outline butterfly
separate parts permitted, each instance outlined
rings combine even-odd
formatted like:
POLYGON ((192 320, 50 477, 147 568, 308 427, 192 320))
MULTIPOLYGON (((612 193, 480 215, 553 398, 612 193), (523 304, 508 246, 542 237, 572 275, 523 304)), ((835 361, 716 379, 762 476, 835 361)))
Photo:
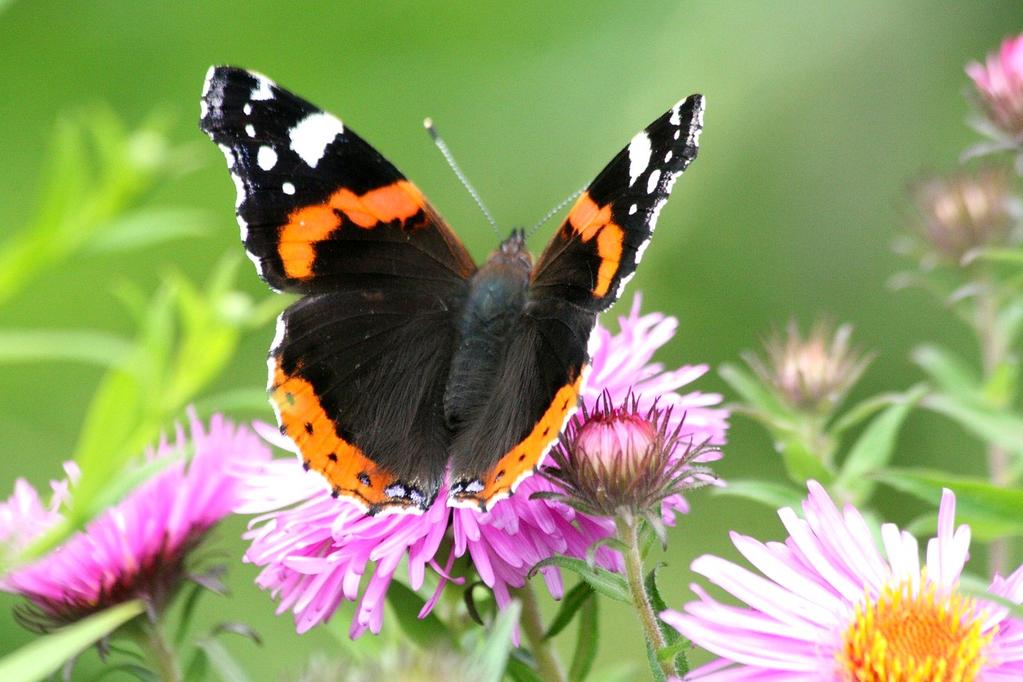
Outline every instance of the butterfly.
POLYGON ((534 263, 521 230, 516 230, 478 267, 460 240, 418 189, 385 158, 338 119, 256 73, 227 65, 210 68, 202 91, 200 128, 222 149, 237 190, 236 214, 246 252, 263 280, 274 290, 301 296, 279 316, 268 358, 268 393, 281 431, 311 470, 321 473, 337 496, 351 498, 371 514, 386 511, 420 512, 430 507, 447 480, 447 504, 488 510, 537 469, 578 405, 588 365, 588 341, 599 314, 615 302, 638 265, 674 183, 696 156, 704 111, 704 97, 695 94, 679 102, 630 140, 582 193, 540 257, 534 263))

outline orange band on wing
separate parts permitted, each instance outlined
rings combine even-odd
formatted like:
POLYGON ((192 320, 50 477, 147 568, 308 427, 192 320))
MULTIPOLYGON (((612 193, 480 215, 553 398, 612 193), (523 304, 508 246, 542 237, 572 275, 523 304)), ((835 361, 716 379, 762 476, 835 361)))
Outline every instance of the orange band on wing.
POLYGON ((611 205, 599 206, 591 199, 588 193, 584 193, 570 212, 568 218, 568 226, 585 244, 596 239, 597 254, 600 260, 596 281, 592 290, 594 296, 600 298, 607 294, 620 266, 624 237, 624 232, 621 227, 612 221, 611 205))
POLYGON ((292 212, 281 229, 278 250, 286 275, 294 279, 306 279, 312 276, 315 257, 315 244, 328 238, 342 223, 342 216, 358 227, 368 229, 397 220, 403 222, 407 221, 425 207, 425 199, 417 188, 406 180, 400 180, 359 195, 345 188, 337 190, 324 203, 303 207, 292 212))
POLYGON ((514 487, 525 475, 539 466, 542 458, 557 439, 567 417, 576 410, 584 373, 581 371, 573 383, 562 386, 555 395, 549 407, 526 438, 504 455, 490 471, 483 482, 484 488, 478 494, 468 496, 479 500, 488 507, 495 496, 499 499, 512 491, 514 487))
POLYGON ((333 423, 324 410, 311 384, 300 377, 287 375, 281 367, 279 361, 275 361, 274 377, 271 392, 271 399, 278 409, 284 433, 298 446, 305 462, 328 480, 336 493, 358 498, 361 502, 371 507, 395 501, 383 491, 396 480, 394 476, 382 471, 356 446, 338 437, 333 423))

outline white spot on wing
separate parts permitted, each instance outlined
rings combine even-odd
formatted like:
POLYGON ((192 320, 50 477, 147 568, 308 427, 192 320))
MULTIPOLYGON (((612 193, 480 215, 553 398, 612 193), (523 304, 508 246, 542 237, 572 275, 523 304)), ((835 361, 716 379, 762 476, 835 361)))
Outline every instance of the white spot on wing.
POLYGON ((638 209, 637 204, 632 204, 629 209, 628 214, 630 215, 634 215, 637 211, 638 209))
POLYGON ((669 163, 671 159, 673 155, 673 151, 669 149, 666 153, 664 159, 664 163, 669 163))
POLYGON ((631 139, 628 149, 629 162, 630 186, 634 184, 642 173, 645 171, 649 164, 651 153, 651 143, 649 138, 645 131, 641 131, 631 139))
POLYGON ((246 115, 250 115, 252 111, 252 107, 250 103, 246 103, 243 107, 243 113, 246 115))
POLYGON ((282 191, 286 194, 291 195, 295 194, 296 189, 293 183, 289 182, 284 182, 282 185, 282 191))
POLYGON ((654 169, 651 173, 648 179, 647 186, 647 193, 654 193, 657 187, 658 183, 660 179, 661 173, 660 169, 654 169))
POLYGON ((284 319, 284 313, 282 313, 277 317, 275 329, 275 335, 271 344, 270 350, 271 354, 275 353, 279 348, 284 338, 286 331, 286 325, 284 319))
POLYGON ((269 100, 273 98, 273 93, 271 89, 272 82, 269 79, 262 75, 253 73, 252 76, 257 80, 257 86, 252 91, 250 95, 250 99, 256 101, 269 100))
POLYGON ((681 107, 685 100, 681 100, 671 109, 672 113, 669 120, 672 125, 677 126, 681 126, 680 111, 681 107))
POLYGON ((204 119, 208 116, 208 105, 205 99, 200 99, 200 110, 201 118, 204 119))
POLYGON ((244 183, 241 177, 233 172, 230 174, 236 188, 236 209, 241 206, 246 196, 246 191, 244 183))
POLYGON ((253 125, 248 123, 245 127, 245 131, 248 136, 251 137, 255 137, 255 129, 253 125))
POLYGON ((648 237, 637 249, 635 259, 635 264, 638 265, 641 261, 644 253, 650 243, 650 239, 648 237))
POLYGON ((296 124, 289 132, 290 146, 309 166, 315 168, 325 153, 326 147, 339 135, 343 134, 344 128, 342 122, 332 115, 325 112, 318 112, 308 116, 296 124))
POLYGON ((266 146, 261 146, 257 153, 257 163, 260 168, 265 171, 269 171, 273 169, 276 164, 278 158, 277 154, 272 147, 266 146))
POLYGON ((261 259, 250 251, 246 251, 246 255, 254 265, 257 271, 257 274, 263 279, 263 270, 262 263, 261 259))
POLYGON ((211 66, 206 73, 202 92, 202 96, 205 97, 209 94, 212 86, 212 79, 216 70, 216 66, 211 66))
POLYGON ((240 238, 243 243, 247 240, 248 232, 248 225, 241 216, 236 214, 236 220, 239 226, 240 234, 240 238))

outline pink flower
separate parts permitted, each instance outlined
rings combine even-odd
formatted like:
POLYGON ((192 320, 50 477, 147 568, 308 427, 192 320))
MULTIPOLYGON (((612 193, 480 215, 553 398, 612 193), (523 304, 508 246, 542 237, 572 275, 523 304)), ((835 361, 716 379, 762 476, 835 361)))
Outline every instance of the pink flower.
POLYGON ((973 62, 966 67, 966 71, 972 80, 986 110, 994 124, 1013 138, 1018 138, 1023 132, 1023 35, 1004 40, 998 53, 989 54, 984 64, 973 62))
MULTIPOLYGON (((720 604, 699 586, 692 587, 701 599, 686 605, 683 612, 665 611, 660 617, 698 645, 723 657, 691 674, 687 679, 727 681, 744 680, 1015 680, 1023 678, 1023 623, 1004 606, 966 596, 957 588, 969 553, 970 527, 954 527, 955 496, 945 489, 939 509, 937 537, 928 541, 925 565, 921 568, 916 538, 892 524, 882 525, 880 549, 862 515, 851 505, 840 511, 820 485, 811 481, 802 519, 789 507, 778 512, 790 536, 784 543, 763 543, 733 532, 735 546, 763 576, 708 554, 693 561, 692 569, 749 606, 743 607, 720 604)), ((1015 603, 1023 603, 1023 566, 1006 579, 996 576, 988 591, 1015 603)))
MULTIPOLYGON (((263 568, 256 583, 279 600, 278 613, 292 610, 299 633, 328 620, 343 601, 358 601, 350 632, 353 637, 381 628, 386 592, 403 558, 407 560, 407 583, 416 591, 424 585, 427 565, 440 576, 439 585, 422 610, 429 613, 447 582, 455 559, 468 555, 481 580, 492 589, 499 606, 510 601, 510 590, 524 585, 533 566, 554 554, 582 558, 593 543, 614 533, 612 521, 589 516, 556 501, 529 499, 533 493, 555 489, 538 475, 526 479, 511 497, 499 502, 488 513, 446 506, 446 488, 441 490, 436 502, 423 515, 390 515, 370 517, 348 500, 332 498, 326 482, 318 473, 305 471, 296 457, 270 462, 255 462, 240 473, 246 482, 246 494, 238 512, 263 514, 252 520, 245 538, 252 541, 244 559, 263 568), (441 556, 440 547, 450 528, 452 540, 449 552, 441 556)), ((601 327, 595 333, 590 383, 583 400, 592 405, 603 388, 624 398, 631 386, 644 393, 643 403, 650 404, 660 394, 662 406, 675 405, 675 420, 685 419, 683 434, 699 441, 724 442, 727 411, 712 407, 722 400, 718 394, 678 394, 673 391, 707 372, 707 366, 686 366, 672 372, 649 362, 653 352, 673 336, 678 321, 658 314, 639 316, 638 299, 628 317, 621 320, 622 332, 613 336, 601 327)), ((540 569, 553 596, 560 599, 563 589, 559 571, 549 567, 540 569)), ((599 565, 619 571, 620 557, 603 547, 596 553, 599 565)), ((287 450, 290 445, 271 426, 258 426, 263 437, 287 450)), ((671 503, 684 509, 685 502, 680 497, 671 503)))
MULTIPOLYGON (((186 556, 218 521, 227 516, 238 503, 238 480, 226 473, 240 462, 269 460, 271 451, 246 427, 237 427, 215 414, 207 431, 193 414, 190 418, 192 458, 171 463, 50 553, 0 577, 0 589, 25 596, 35 607, 43 625, 74 621, 92 612, 140 596, 159 608, 184 576, 186 556)), ((13 496, 0 505, 0 540, 9 548, 23 548, 61 520, 61 509, 73 494, 78 471, 73 463, 65 464, 68 480, 52 482, 53 496, 49 505, 44 505, 35 490, 24 480, 17 480, 13 496)), ((146 455, 149 460, 180 456, 187 451, 188 439, 179 426, 174 444, 164 442, 146 455)))

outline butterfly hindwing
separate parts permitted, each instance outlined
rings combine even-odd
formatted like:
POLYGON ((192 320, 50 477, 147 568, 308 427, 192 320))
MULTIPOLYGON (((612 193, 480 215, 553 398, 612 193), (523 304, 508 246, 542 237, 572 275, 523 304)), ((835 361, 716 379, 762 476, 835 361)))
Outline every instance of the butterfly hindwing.
POLYGON ((246 250, 263 278, 273 289, 305 293, 340 287, 431 285, 457 287, 476 269, 468 252, 418 190, 385 158, 340 121, 259 74, 234 67, 213 67, 208 74, 202 98, 201 127, 223 151, 237 188, 236 212, 246 250))
POLYGON ((634 137, 585 190, 533 269, 526 305, 490 399, 478 422, 455 438, 452 463, 453 503, 487 509, 494 501, 510 494, 521 480, 540 465, 568 418, 575 412, 588 368, 588 341, 598 314, 615 302, 637 266, 653 232, 660 211, 678 177, 696 156, 702 123, 703 98, 696 94, 675 105, 634 137))
POLYGON ((533 296, 558 298, 597 312, 605 310, 618 298, 626 282, 633 275, 652 234, 659 214, 676 180, 696 156, 703 119, 704 99, 699 95, 693 95, 677 104, 635 136, 584 191, 539 259, 532 278, 533 296))

